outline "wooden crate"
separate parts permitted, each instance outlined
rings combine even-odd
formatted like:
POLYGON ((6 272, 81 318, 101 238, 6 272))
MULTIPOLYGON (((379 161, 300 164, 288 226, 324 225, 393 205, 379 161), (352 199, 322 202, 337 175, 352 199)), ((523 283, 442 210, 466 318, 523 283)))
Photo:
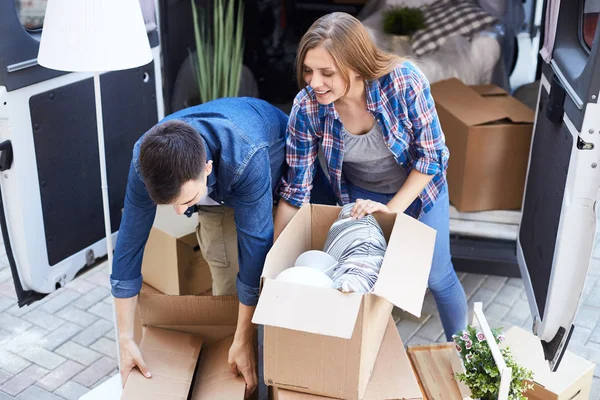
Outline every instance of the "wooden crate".
POLYGON ((407 351, 412 364, 420 384, 426 400, 463 400, 457 381, 454 378, 454 371, 452 366, 452 362, 460 361, 452 343, 445 343, 420 346, 415 346, 409 347, 407 351))

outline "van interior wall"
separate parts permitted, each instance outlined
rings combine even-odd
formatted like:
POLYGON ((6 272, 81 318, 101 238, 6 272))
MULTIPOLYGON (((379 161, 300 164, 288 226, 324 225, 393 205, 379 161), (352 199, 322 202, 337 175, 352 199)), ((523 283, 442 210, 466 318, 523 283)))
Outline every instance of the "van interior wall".
MULTIPOLYGON (((245 48, 243 64, 251 71, 253 77, 244 79, 254 79, 258 86, 259 97, 280 107, 285 112, 289 112, 293 98, 298 90, 295 79, 294 67, 297 45, 302 35, 315 20, 324 14, 335 11, 344 11, 356 16, 368 1, 344 0, 245 0, 244 5, 244 36, 245 48)), ((195 50, 194 30, 190 0, 159 0, 159 6, 163 59, 164 99, 166 115, 175 111, 173 105, 173 95, 177 90, 176 85, 195 85, 195 82, 176 82, 179 73, 190 52, 195 50)), ((212 0, 195 0, 199 11, 207 13, 211 21, 212 0)))

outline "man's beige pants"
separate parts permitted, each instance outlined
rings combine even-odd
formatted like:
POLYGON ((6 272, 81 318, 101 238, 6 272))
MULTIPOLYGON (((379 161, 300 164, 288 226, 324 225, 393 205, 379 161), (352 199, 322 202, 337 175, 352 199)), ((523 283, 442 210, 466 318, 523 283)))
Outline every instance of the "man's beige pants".
POLYGON ((212 290, 214 296, 237 294, 236 285, 236 281, 239 269, 238 259, 237 234, 234 218, 234 212, 233 208, 214 205, 216 206, 198 206, 198 219, 199 223, 196 230, 196 233, 202 255, 209 265, 212 277, 212 290))

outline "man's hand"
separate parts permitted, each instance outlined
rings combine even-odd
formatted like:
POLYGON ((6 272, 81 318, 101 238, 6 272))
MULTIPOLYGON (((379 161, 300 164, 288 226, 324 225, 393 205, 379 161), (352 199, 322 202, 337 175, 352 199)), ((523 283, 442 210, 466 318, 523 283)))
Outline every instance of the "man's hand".
POLYGON ((137 366, 143 375, 147 378, 151 378, 151 374, 147 366, 144 361, 139 348, 133 339, 129 338, 124 338, 119 341, 120 351, 120 370, 123 386, 124 386, 131 370, 137 366))
POLYGON ((354 207, 351 213, 351 216, 356 219, 360 219, 366 215, 371 214, 375 212, 379 212, 392 213, 388 206, 381 203, 370 200, 357 199, 354 207))
POLYGON ((230 348, 228 360, 231 370, 235 375, 242 374, 246 383, 245 399, 246 398, 250 397, 257 387, 256 356, 254 352, 255 341, 253 333, 247 333, 239 334, 237 331, 232 344, 230 348))

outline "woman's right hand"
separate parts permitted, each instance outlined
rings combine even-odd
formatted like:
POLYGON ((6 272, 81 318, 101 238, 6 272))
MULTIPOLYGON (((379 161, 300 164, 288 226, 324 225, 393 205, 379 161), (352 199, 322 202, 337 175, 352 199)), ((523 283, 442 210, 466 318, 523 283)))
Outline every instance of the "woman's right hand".
POLYGON ((124 338, 119 340, 120 356, 120 370, 123 386, 124 386, 132 369, 137 366, 143 375, 147 378, 151 378, 151 374, 143 358, 140 350, 138 346, 132 338, 124 338))

